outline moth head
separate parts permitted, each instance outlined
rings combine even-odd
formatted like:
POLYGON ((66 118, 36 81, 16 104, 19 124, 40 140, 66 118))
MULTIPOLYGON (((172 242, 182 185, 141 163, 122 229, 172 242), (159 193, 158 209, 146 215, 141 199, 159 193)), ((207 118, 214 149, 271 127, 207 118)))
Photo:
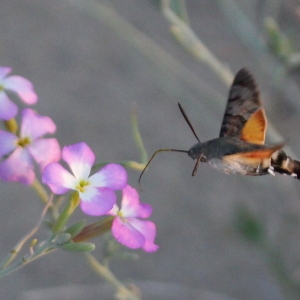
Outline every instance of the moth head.
POLYGON ((200 160, 202 162, 206 162, 206 158, 203 152, 203 144, 200 142, 190 148, 188 152, 188 156, 189 156, 193 159, 199 159, 197 158, 201 157, 200 160))
POLYGON ((192 147, 190 149, 188 152, 188 154, 192 159, 196 159, 197 160, 193 170, 192 175, 193 177, 196 173, 200 162, 207 162, 207 157, 204 155, 203 150, 203 144, 199 141, 200 142, 196 144, 192 147))

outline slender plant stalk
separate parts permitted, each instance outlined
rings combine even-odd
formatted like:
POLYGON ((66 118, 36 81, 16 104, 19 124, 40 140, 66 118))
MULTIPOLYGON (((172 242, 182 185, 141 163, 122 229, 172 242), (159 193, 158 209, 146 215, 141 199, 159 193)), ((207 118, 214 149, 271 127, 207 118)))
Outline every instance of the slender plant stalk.
POLYGON ((139 129, 136 110, 135 107, 132 111, 131 118, 132 128, 132 132, 135 143, 140 154, 140 160, 142 165, 144 165, 147 163, 148 159, 148 155, 143 142, 139 129))
POLYGON ((41 183, 36 179, 35 179, 31 186, 35 191, 43 203, 48 203, 49 199, 48 193, 47 192, 41 183))
MULTIPOLYGON (((49 196, 47 192, 44 187, 39 180, 35 179, 31 186, 35 192, 36 192, 40 199, 43 203, 47 203, 49 198, 49 196)), ((49 209, 51 212, 51 216, 53 221, 56 221, 59 215, 59 208, 64 197, 59 197, 55 202, 55 204, 53 200, 49 208, 49 209)))
POLYGON ((171 0, 162 0, 162 9, 163 13, 166 18, 170 23, 172 32, 179 42, 198 60, 208 65, 223 81, 226 85, 230 85, 233 79, 233 75, 228 68, 224 67, 223 63, 219 61, 216 57, 197 36, 191 28, 174 13, 170 6, 171 6, 171 0))
POLYGON ((172 0, 171 5, 172 5, 172 9, 181 20, 188 25, 189 25, 189 18, 186 6, 186 4, 185 0, 172 0))
POLYGON ((33 235, 37 232, 39 228, 42 223, 43 219, 47 212, 49 208, 52 204, 53 194, 49 199, 45 207, 42 212, 41 216, 36 225, 31 231, 20 240, 10 252, 10 253, 4 260, 0 265, 0 270, 7 268, 20 252, 23 247, 28 240, 33 237, 33 235))
POLYGON ((136 295, 126 287, 123 283, 118 280, 108 267, 103 265, 97 261, 93 255, 89 253, 85 254, 90 265, 96 272, 99 275, 108 282, 112 284, 116 289, 118 293, 118 294, 123 295, 121 299, 128 300, 140 300, 141 298, 136 295))
POLYGON ((10 274, 11 273, 16 271, 38 258, 42 257, 42 256, 51 252, 58 249, 54 248, 51 248, 51 239, 50 239, 46 241, 36 250, 28 255, 18 259, 15 263, 11 264, 5 268, 0 270, 0 279, 5 276, 10 274))
MULTIPOLYGON (((126 168, 130 168, 138 171, 142 171, 144 168, 148 160, 148 155, 146 150, 139 130, 137 116, 135 108, 134 110, 133 108, 131 118, 132 132, 135 143, 138 150, 140 154, 140 158, 141 162, 131 161, 132 160, 117 162, 117 163, 125 167, 126 168)), ((93 171, 94 170, 107 164, 111 162, 102 162, 97 164, 93 167, 93 171)))

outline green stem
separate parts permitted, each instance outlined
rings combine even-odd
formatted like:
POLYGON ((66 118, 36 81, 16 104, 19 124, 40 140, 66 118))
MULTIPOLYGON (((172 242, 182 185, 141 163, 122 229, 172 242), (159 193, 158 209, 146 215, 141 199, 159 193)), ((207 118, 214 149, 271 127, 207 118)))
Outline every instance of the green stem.
POLYGON ((57 249, 53 248, 50 248, 51 244, 51 239, 45 241, 45 243, 38 248, 35 252, 31 254, 26 257, 24 256, 18 260, 13 264, 12 263, 9 267, 3 268, 5 269, 0 270, 0 278, 4 277, 4 276, 8 275, 13 272, 16 271, 29 263, 38 258, 55 250, 57 249))
POLYGON ((36 179, 35 180, 32 184, 31 186, 35 191, 43 203, 47 203, 49 198, 48 194, 41 183, 36 179))
MULTIPOLYGON (((148 155, 144 146, 144 144, 139 130, 136 111, 137 110, 133 109, 131 117, 132 127, 132 132, 135 143, 140 154, 140 157, 141 163, 134 161, 126 161, 116 162, 119 164, 125 167, 126 168, 130 168, 138 171, 142 171, 144 168, 148 160, 148 155)), ((93 170, 96 170, 101 167, 112 162, 102 162, 93 166, 93 170)))
POLYGON ((76 190, 74 193, 72 193, 65 208, 64 209, 61 213, 53 226, 52 230, 53 234, 56 234, 60 232, 64 227, 66 223, 69 219, 71 215, 72 215, 74 211, 78 206, 80 202, 79 194, 76 190))
MULTIPOLYGON (((136 111, 137 110, 133 109, 131 117, 132 127, 132 132, 135 143, 140 154, 142 164, 146 164, 148 160, 148 157, 147 152, 144 146, 144 145, 139 129, 136 111)), ((129 167, 134 168, 134 164, 133 164, 129 167)))
POLYGON ((99 275, 117 289, 118 295, 122 298, 120 299, 129 300, 140 300, 141 298, 136 295, 126 287, 123 283, 119 281, 116 277, 110 270, 108 267, 103 265, 96 260, 94 256, 89 253, 85 254, 90 265, 96 272, 99 275))
MULTIPOLYGON (((38 196, 43 203, 47 203, 49 198, 49 196, 43 185, 42 186, 41 182, 36 179, 35 180, 31 186, 38 196)), ((51 211, 52 219, 53 221, 57 220, 57 219, 59 215, 59 207, 64 197, 59 197, 55 203, 52 202, 51 206, 49 208, 51 211)))
POLYGON ((181 20, 188 25, 189 23, 189 19, 187 11, 186 6, 185 0, 172 0, 171 5, 172 9, 181 20))
POLYGON ((47 211, 52 204, 52 201, 53 195, 48 201, 43 211, 42 212, 41 216, 35 227, 26 235, 20 240, 10 252, 10 253, 3 261, 0 265, 0 270, 2 270, 9 266, 12 261, 14 260, 21 250, 22 248, 25 244, 38 230, 40 226, 47 211))

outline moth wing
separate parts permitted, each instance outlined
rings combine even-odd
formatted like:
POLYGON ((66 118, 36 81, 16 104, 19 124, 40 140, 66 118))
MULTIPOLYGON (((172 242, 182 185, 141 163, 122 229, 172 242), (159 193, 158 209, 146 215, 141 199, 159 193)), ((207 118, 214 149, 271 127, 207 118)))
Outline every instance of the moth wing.
POLYGON ((222 158, 225 160, 230 162, 236 162, 240 163, 244 165, 256 167, 262 164, 263 166, 264 161, 267 160, 271 159, 272 154, 283 147, 283 143, 275 146, 266 148, 252 150, 252 151, 236 153, 237 154, 226 155, 222 158))
POLYGON ((250 116, 250 117, 242 129, 240 137, 240 139, 250 143, 259 144, 264 144, 265 139, 265 135, 267 123, 267 118, 266 120, 264 109, 260 109, 250 116))
POLYGON ((264 143, 267 122, 261 102, 258 88, 254 78, 247 69, 243 68, 236 75, 229 92, 229 96, 222 123, 220 133, 220 137, 223 137, 227 136, 240 138, 248 142, 260 144, 264 143), (256 134, 255 130, 259 131, 256 134))

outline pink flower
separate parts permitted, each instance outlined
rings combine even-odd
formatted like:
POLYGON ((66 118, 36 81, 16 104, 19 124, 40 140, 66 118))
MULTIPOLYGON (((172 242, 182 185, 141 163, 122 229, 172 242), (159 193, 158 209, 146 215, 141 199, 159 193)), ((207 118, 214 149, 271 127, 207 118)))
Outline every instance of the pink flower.
POLYGON ((156 228, 154 223, 150 221, 140 220, 137 218, 146 218, 150 216, 152 212, 151 205, 140 203, 138 194, 135 189, 128 185, 123 190, 123 196, 120 210, 116 204, 108 214, 111 215, 116 216, 113 221, 112 228, 112 233, 118 242, 132 249, 141 248, 148 252, 155 252, 159 247, 154 243, 156 232, 156 228))
POLYGON ((39 165, 41 170, 50 162, 58 161, 60 158, 60 146, 55 138, 42 138, 42 136, 48 133, 54 133, 56 130, 56 126, 52 120, 52 119, 46 116, 41 116, 31 109, 24 109, 22 112, 22 118, 19 137, 7 131, 0 130, 0 155, 3 159, 0 164, 0 178, 4 181, 16 181, 28 185, 32 183, 35 178, 34 165, 33 161, 36 161, 39 165))
POLYGON ((16 116, 18 110, 17 105, 12 102, 7 95, 5 91, 11 91, 17 94, 22 101, 27 104, 35 104, 38 99, 33 87, 32 83, 25 78, 20 76, 6 76, 11 72, 11 68, 7 67, 0 67, 0 119, 8 120, 16 116))
POLYGON ((63 194, 70 190, 77 190, 80 197, 80 205, 83 212, 89 215, 99 216, 105 214, 112 208, 116 201, 116 196, 114 190, 119 190, 126 186, 127 182, 127 175, 126 171, 121 165, 115 164, 109 164, 102 168, 101 170, 89 177, 90 172, 95 160, 95 155, 89 147, 84 142, 64 147, 62 151, 62 158, 69 166, 73 174, 68 171, 59 164, 57 163, 52 163, 46 166, 42 176, 42 181, 49 186, 53 193, 58 194, 63 194))

